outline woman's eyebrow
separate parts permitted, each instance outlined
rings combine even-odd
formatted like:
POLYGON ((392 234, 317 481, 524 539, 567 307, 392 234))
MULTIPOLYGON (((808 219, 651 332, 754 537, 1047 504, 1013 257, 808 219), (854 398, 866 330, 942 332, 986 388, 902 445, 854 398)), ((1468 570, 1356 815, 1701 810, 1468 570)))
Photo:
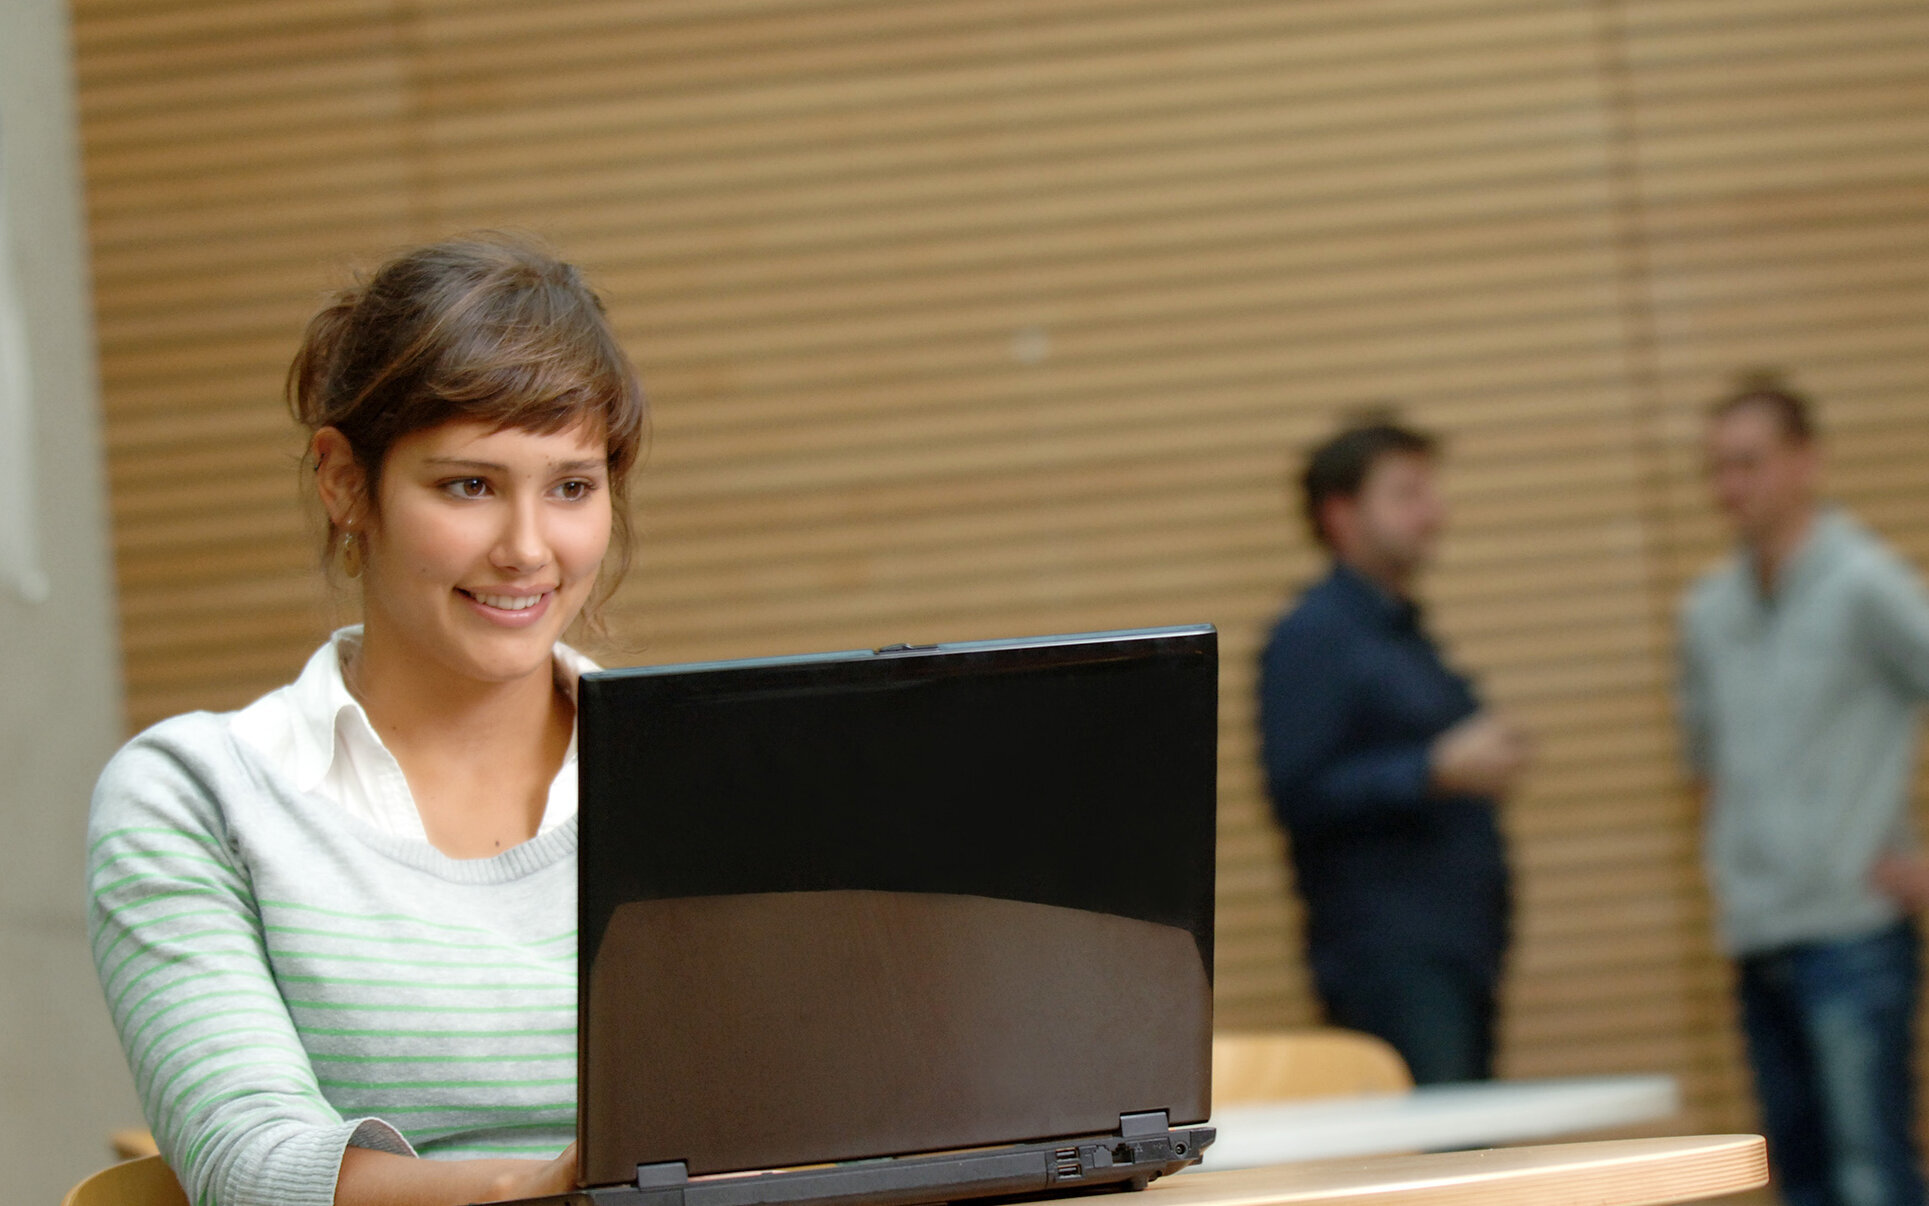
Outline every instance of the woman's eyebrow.
POLYGON ((468 469, 501 472, 506 471, 507 466, 497 463, 449 457, 432 457, 426 459, 424 463, 435 467, 468 469))
MULTIPOLYGON (((498 463, 451 457, 429 457, 423 463, 436 468, 457 469, 503 473, 508 472, 508 466, 498 463)), ((546 468, 552 471, 576 473, 592 471, 607 468, 606 462, 601 459, 581 459, 561 462, 552 462, 546 468)))

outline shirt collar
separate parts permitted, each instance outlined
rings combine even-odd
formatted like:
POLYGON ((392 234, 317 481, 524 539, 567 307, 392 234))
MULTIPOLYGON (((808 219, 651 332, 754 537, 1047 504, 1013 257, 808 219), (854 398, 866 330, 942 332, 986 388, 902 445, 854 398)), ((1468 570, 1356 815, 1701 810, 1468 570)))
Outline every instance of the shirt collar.
POLYGON ((598 663, 570 647, 559 642, 553 647, 554 679, 556 685, 573 703, 577 702, 579 682, 583 674, 601 669, 598 663))
MULTIPOLYGON (((349 726, 360 740, 382 744, 361 704, 348 689, 342 673, 343 660, 359 645, 363 627, 353 624, 336 630, 308 661, 299 677, 289 686, 287 698, 293 718, 288 765, 299 789, 312 792, 326 777, 338 752, 338 727, 349 726)), ((601 668, 596 662, 559 641, 551 650, 555 685, 574 703, 581 674, 601 668)), ((565 761, 575 755, 576 739, 573 729, 565 761)))
POLYGON ((356 707, 342 682, 337 642, 359 629, 344 629, 337 632, 311 655, 297 679, 256 701, 235 715, 233 723, 237 735, 259 749, 272 763, 283 770, 303 792, 313 791, 324 779, 334 758, 335 726, 343 706, 356 707))
POLYGON ((1335 561, 1329 579, 1355 610, 1385 627, 1404 631, 1418 629, 1421 621, 1421 611, 1416 603, 1394 594, 1374 580, 1343 562, 1335 561))

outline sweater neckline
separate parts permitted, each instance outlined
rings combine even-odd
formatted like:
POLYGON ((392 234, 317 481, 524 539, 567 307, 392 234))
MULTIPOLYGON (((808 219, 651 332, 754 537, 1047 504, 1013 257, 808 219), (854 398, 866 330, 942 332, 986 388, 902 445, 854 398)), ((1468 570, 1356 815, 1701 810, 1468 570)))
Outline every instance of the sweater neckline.
POLYGON ((264 763, 227 725, 222 726, 232 753, 271 794, 285 798, 291 807, 301 809, 311 823, 340 829, 360 845, 396 863, 454 884, 488 885, 514 882, 575 856, 578 848, 578 824, 576 816, 494 856, 477 859, 455 859, 424 840, 387 833, 312 792, 304 791, 285 774, 264 763))
POLYGON ((362 844, 389 859, 453 883, 484 885, 512 882, 545 869, 578 852, 578 824, 575 816, 560 824, 498 854, 486 858, 458 859, 443 853, 427 841, 385 833, 355 817, 336 811, 335 816, 362 844))

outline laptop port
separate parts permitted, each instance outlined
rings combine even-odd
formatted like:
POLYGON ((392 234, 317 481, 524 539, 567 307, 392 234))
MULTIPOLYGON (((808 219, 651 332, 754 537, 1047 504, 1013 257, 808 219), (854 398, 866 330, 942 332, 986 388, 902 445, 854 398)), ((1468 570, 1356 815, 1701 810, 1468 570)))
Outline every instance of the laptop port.
POLYGON ((1082 1177, 1082 1170, 1076 1148, 1056 1149, 1055 1156, 1055 1166, 1056 1176, 1060 1179, 1070 1179, 1082 1177))

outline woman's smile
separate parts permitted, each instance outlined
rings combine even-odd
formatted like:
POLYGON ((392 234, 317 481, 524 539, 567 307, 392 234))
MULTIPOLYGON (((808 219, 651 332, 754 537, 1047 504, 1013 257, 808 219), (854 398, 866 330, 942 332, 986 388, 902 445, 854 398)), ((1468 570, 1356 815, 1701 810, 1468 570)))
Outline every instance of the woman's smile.
POLYGON ((490 622, 507 627, 523 627, 540 622, 554 597, 552 590, 536 593, 498 593, 456 588, 456 593, 464 597, 476 612, 490 622))

